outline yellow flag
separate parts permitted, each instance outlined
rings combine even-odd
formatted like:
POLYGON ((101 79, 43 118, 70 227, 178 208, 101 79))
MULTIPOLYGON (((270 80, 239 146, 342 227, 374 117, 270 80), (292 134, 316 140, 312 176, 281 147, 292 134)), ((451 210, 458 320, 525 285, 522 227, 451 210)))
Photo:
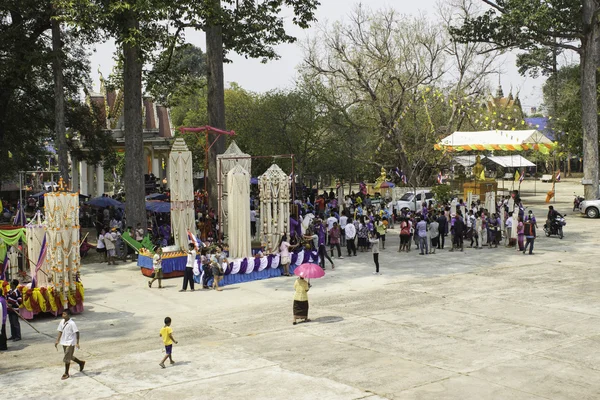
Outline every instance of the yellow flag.
POLYGON ((514 180, 516 182, 518 182, 520 178, 520 175, 518 169, 515 173, 514 180))
POLYGON ((483 180, 487 179, 485 177, 485 170, 482 170, 480 177, 480 180, 483 180))

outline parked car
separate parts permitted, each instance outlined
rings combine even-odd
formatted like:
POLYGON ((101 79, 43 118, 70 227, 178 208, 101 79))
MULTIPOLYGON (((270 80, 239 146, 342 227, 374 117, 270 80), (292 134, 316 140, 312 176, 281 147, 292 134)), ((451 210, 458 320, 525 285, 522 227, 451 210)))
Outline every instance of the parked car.
POLYGON ((422 205, 423 201, 427 202, 432 201, 435 205, 434 194, 430 191, 425 191, 424 193, 425 195, 423 200, 423 192, 420 191, 416 193, 410 192, 404 194, 396 203, 396 210, 408 209, 414 212, 422 209, 422 205), (415 209, 415 201, 416 202, 416 211, 415 209), (414 200, 416 196, 416 201, 414 200))
POLYGON ((590 218, 597 218, 600 214, 600 198, 595 200, 584 200, 579 203, 579 208, 580 212, 590 218))

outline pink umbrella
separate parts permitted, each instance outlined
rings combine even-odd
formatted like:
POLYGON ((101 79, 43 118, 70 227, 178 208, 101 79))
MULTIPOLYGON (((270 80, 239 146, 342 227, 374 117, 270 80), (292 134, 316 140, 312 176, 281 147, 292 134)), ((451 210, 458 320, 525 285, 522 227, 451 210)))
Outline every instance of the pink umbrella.
POLYGON ((311 263, 300 264, 294 271, 294 274, 301 277, 309 279, 314 278, 320 278, 324 276, 325 272, 319 265, 311 263))

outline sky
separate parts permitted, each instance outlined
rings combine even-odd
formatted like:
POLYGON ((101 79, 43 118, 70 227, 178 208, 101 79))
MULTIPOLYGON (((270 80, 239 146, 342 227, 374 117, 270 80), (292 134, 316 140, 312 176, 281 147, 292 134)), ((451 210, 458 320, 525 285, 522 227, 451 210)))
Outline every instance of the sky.
MULTIPOLYGON (((303 52, 298 44, 285 44, 276 47, 281 59, 262 64, 257 60, 249 59, 233 54, 228 55, 233 62, 224 66, 225 84, 235 82, 245 89, 255 92, 264 92, 274 89, 280 89, 293 87, 298 65, 302 62, 303 52)), ((512 52, 500 57, 497 67, 501 72, 500 79, 506 96, 512 88, 513 95, 518 92, 524 110, 527 114, 531 107, 539 107, 542 102, 542 89, 544 78, 535 79, 520 76, 515 65, 516 53, 512 52)), ((362 2, 372 9, 393 8, 403 14, 418 15, 423 14, 432 20, 436 19, 437 2, 442 0, 370 0, 362 2)), ((346 18, 359 1, 350 0, 321 0, 321 4, 316 13, 318 24, 332 23, 346 18)), ((91 58, 92 76, 95 91, 99 89, 98 70, 106 77, 111 73, 114 64, 113 55, 115 49, 114 42, 97 45, 91 58)), ((305 30, 296 27, 290 22, 291 12, 284 12, 288 28, 288 32, 302 41, 317 35, 318 31, 316 27, 305 30)), ((185 40, 205 50, 204 33, 187 31, 185 40)), ((495 94, 498 83, 497 78, 490 86, 495 94)))

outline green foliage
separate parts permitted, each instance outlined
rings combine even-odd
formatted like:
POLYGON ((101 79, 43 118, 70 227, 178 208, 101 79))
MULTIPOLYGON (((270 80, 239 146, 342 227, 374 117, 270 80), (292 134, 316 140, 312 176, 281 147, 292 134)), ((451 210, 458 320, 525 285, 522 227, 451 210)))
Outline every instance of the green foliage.
MULTIPOLYGON (((53 139, 54 133, 54 79, 52 71, 52 47, 48 38, 52 14, 52 2, 48 0, 7 0, 0 3, 0 106, 0 180, 11 179, 17 170, 30 170, 34 168, 45 158, 43 142, 53 139), (12 158, 8 158, 8 152, 12 153, 12 158)), ((65 98, 67 104, 66 121, 71 143, 76 135, 80 135, 91 142, 97 142, 93 135, 94 123, 86 124, 88 111, 79 98, 81 90, 89 81, 89 70, 88 55, 81 37, 77 37, 70 32, 63 33, 65 98)), ((89 154, 91 158, 101 155, 109 149, 104 141, 93 147, 89 154)))
POLYGON ((551 128, 556 132, 561 152, 565 153, 569 153, 573 156, 581 156, 583 143, 582 113, 581 96, 580 69, 578 65, 561 68, 556 75, 550 76, 543 86, 544 101, 548 108, 549 114, 553 117, 550 121, 551 128))
POLYGON ((438 204, 443 204, 448 203, 453 199, 453 194, 451 186, 446 184, 439 184, 432 186, 431 190, 438 204))

